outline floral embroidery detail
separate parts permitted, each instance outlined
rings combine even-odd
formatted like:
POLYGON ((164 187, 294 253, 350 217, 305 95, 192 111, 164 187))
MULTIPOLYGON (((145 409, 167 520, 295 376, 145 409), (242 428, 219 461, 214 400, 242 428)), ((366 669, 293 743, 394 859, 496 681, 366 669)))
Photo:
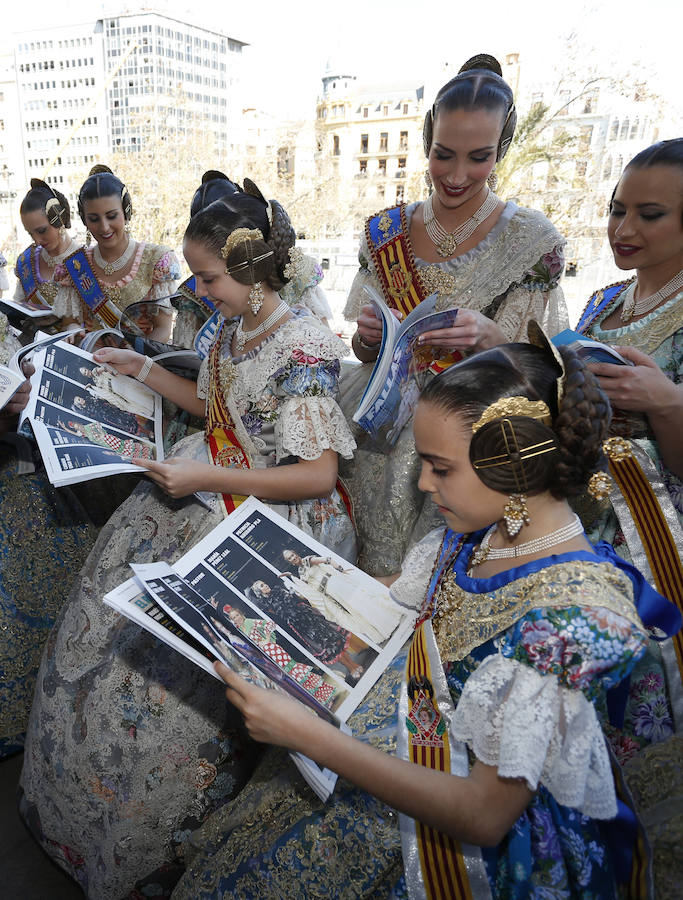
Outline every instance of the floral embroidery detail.
POLYGON ((565 260, 563 248, 558 246, 551 251, 543 255, 539 261, 530 269, 525 274, 525 282, 529 284, 546 286, 548 289, 556 287, 559 282, 560 278, 565 266, 565 260))

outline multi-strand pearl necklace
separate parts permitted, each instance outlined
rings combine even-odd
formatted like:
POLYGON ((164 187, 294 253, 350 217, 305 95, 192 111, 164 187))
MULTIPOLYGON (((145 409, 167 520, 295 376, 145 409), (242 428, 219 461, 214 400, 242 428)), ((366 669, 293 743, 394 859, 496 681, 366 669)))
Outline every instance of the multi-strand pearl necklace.
POLYGON ((137 242, 130 237, 127 246, 123 254, 118 258, 111 262, 106 261, 103 257, 98 244, 94 247, 93 256, 94 260, 99 267, 103 270, 106 275, 111 275, 125 267, 133 256, 137 247, 137 242))
POLYGON ((423 219, 428 236, 435 246, 438 254, 445 258, 450 257, 455 251, 458 245, 463 243, 473 234, 477 227, 491 215, 499 203, 499 198, 487 187, 487 194, 481 206, 466 220, 452 232, 447 232, 439 222, 434 212, 433 205, 433 193, 423 202, 423 219))
POLYGON ((64 259, 78 247, 77 243, 71 238, 68 245, 64 252, 51 257, 47 252, 45 248, 41 248, 41 257, 48 267, 52 269, 63 262, 64 259))
POLYGON ((635 292, 637 280, 633 282, 623 291, 624 301, 620 315, 622 321, 627 322, 635 315, 639 316, 650 312, 668 297, 679 292, 683 287, 683 269, 655 293, 643 298, 635 300, 635 292))
POLYGON ((472 555, 469 566, 470 570, 488 560, 513 558, 530 555, 550 548, 583 533, 584 529, 578 515, 574 514, 571 522, 552 532, 535 539, 510 547, 502 548, 490 547, 490 541, 497 528, 496 523, 487 531, 479 546, 472 555))
POLYGON ((235 343, 238 351, 242 351, 246 343, 266 332, 273 325, 288 312, 290 308, 285 301, 281 300, 271 314, 256 328, 247 332, 242 327, 243 321, 241 316, 235 334, 235 343))

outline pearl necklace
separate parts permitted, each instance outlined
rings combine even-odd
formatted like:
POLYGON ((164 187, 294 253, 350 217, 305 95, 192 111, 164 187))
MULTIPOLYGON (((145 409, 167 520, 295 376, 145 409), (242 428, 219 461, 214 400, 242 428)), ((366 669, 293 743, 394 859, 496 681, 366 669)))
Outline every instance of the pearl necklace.
POLYGON ((655 293, 635 301, 635 292, 637 280, 631 283, 622 293, 625 298, 620 315, 622 321, 627 322, 635 315, 642 315, 649 312, 669 296, 679 292, 683 286, 683 269, 655 293))
POLYGON ((241 316, 235 333, 235 342, 237 350, 241 352, 247 342, 264 333, 289 311, 289 305, 281 299, 273 312, 256 328, 250 331, 245 331, 242 326, 243 320, 241 316))
POLYGON ((57 264, 61 264, 66 257, 77 248, 78 245, 74 239, 70 239, 68 246, 64 252, 51 257, 47 252, 45 248, 41 248, 41 257, 49 268, 55 268, 57 264))
POLYGON ((497 528, 496 524, 492 525, 471 557, 469 571, 482 563, 486 560, 514 558, 533 554, 550 548, 583 533, 584 529, 578 515, 575 514, 569 523, 550 533, 512 547, 500 548, 490 547, 490 541, 497 528))
POLYGON ((127 246, 123 254, 118 258, 111 262, 106 261, 103 257, 98 244, 96 244, 93 253, 94 262, 103 270, 106 275, 111 275, 125 267, 132 257, 137 247, 137 242, 129 238, 127 246))
POLYGON ((437 253, 444 258, 452 256, 458 245, 463 243, 473 234, 477 227, 491 215, 499 203, 499 198, 487 187, 487 194, 481 206, 466 220, 452 232, 447 232, 439 222, 434 212, 433 205, 433 193, 423 202, 423 218, 427 234, 436 247, 437 253))

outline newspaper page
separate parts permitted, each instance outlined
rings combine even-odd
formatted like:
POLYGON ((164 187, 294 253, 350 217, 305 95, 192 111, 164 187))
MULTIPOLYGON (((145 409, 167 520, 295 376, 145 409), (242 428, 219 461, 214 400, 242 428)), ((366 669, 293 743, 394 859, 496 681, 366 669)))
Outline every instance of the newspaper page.
POLYGON ((130 463, 132 459, 163 459, 162 424, 162 404, 160 395, 136 380, 95 362, 91 354, 69 344, 60 341, 36 352, 32 360, 36 370, 32 378, 31 396, 23 417, 31 424, 50 482, 58 486, 124 472, 141 473, 140 468, 130 463))
MULTIPOLYGON (((104 601, 128 616, 131 599, 137 608, 133 618, 148 628, 138 610, 150 600, 198 644, 231 667, 259 673, 252 678, 262 685, 282 689, 334 724, 344 724, 411 633, 416 613, 395 603, 388 589, 294 526, 252 496, 172 567, 162 563, 133 566, 136 577, 108 594, 104 601)), ((334 778, 301 756, 295 761, 311 785, 327 794, 334 778)), ((177 633, 166 642, 193 658, 180 646, 177 633)))

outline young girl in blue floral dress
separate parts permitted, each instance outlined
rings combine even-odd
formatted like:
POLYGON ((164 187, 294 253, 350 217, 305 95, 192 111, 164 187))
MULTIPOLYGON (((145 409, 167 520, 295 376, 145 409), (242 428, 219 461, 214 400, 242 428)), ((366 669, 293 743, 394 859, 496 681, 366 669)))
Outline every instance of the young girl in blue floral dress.
MULTIPOLYGON (((339 358, 347 352, 344 343, 310 316, 296 317, 278 295, 295 235, 285 211, 276 202, 240 193, 213 204, 191 219, 183 248, 201 294, 208 296, 225 317, 197 384, 173 375, 132 350, 102 349, 95 359, 148 384, 181 407, 206 418, 206 431, 180 441, 165 462, 139 461, 152 479, 140 485, 104 528, 47 647, 40 672, 25 756, 22 805, 27 819, 47 851, 80 882, 89 897, 123 897, 144 876, 165 866, 171 883, 181 840, 234 792, 257 754, 236 728, 219 686, 198 668, 102 604, 103 594, 130 577, 129 562, 176 559, 202 538, 249 493, 257 496, 298 526, 353 561, 356 545, 351 521, 335 489, 338 454, 350 456, 355 445, 336 400, 339 358), (199 490, 207 499, 209 510, 190 495, 199 490)), ((144 887, 146 897, 162 893, 158 871, 151 880, 157 894, 144 887)))
POLYGON ((195 857, 173 898, 258 897, 562 898, 613 899, 633 877, 637 896, 648 897, 646 865, 635 817, 621 801, 600 722, 607 692, 625 679, 646 647, 647 627, 655 619, 671 631, 681 624, 677 612, 604 544, 591 546, 567 501, 605 464, 601 446, 609 423, 609 403, 578 357, 568 349, 556 358, 538 333, 535 345, 509 344, 477 354, 435 378, 422 395, 414 420, 415 443, 422 461, 420 488, 430 495, 448 522, 411 550, 392 589, 396 600, 416 608, 416 628, 408 653, 395 661, 351 723, 360 740, 343 734, 286 700, 273 698, 216 664, 228 684, 227 697, 243 714, 252 737, 303 752, 342 776, 334 795, 325 807, 284 767, 279 751, 270 752, 237 803, 227 805, 187 842, 195 857))

